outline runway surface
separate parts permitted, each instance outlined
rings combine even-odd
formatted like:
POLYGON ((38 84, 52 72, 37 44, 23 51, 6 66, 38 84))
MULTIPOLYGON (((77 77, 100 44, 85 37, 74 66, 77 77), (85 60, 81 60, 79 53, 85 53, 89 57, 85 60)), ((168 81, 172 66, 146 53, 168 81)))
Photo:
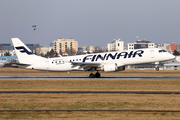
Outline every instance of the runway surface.
MULTIPOLYGON (((169 79, 179 79, 180 81, 180 76, 103 76, 100 78, 90 78, 87 76, 0 76, 0 80, 34 80, 50 80, 48 79, 57 80, 65 79, 70 80, 78 80, 82 79, 93 80, 127 80, 149 79, 156 79, 160 80, 169 79)), ((180 94, 180 92, 162 91, 0 91, 0 94, 5 93, 9 94, 14 93, 26 94, 27 93, 35 93, 40 94, 44 93, 55 94, 63 93, 72 94, 180 94)))
POLYGON ((61 93, 66 94, 64 93, 69 94, 180 94, 180 92, 176 92, 172 91, 173 92, 167 91, 169 92, 159 91, 0 91, 0 94, 4 93, 5 94, 12 94, 16 93, 23 94, 31 93, 40 94, 46 93, 51 94, 59 94, 61 93))
POLYGON ((176 113, 180 113, 180 110, 125 110, 121 109, 123 110, 0 110, 0 113, 10 112, 14 113, 12 112, 17 112, 17 113, 21 112, 25 113, 23 112, 151 112, 155 113, 153 112, 158 113, 169 113, 171 112, 176 113))
POLYGON ((32 80, 37 79, 41 80, 42 78, 42 80, 49 79, 57 79, 55 80, 62 79, 75 79, 73 80, 79 79, 77 80, 82 79, 98 79, 102 80, 101 79, 105 80, 108 79, 106 80, 113 79, 128 79, 126 80, 131 79, 180 79, 180 76, 103 76, 100 78, 90 78, 87 76, 0 76, 0 80, 8 79, 13 80, 17 79, 21 79, 25 80, 23 79, 32 80))

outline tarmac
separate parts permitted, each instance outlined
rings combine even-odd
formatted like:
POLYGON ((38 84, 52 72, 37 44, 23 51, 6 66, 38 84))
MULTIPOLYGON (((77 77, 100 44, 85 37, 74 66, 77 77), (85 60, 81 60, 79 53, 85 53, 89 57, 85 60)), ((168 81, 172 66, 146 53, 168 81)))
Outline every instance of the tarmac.
POLYGON ((87 79, 91 80, 93 79, 102 80, 108 80, 112 79, 115 80, 113 79, 118 80, 124 80, 128 79, 126 80, 132 79, 130 80, 135 79, 163 79, 161 80, 166 79, 179 79, 180 81, 180 76, 103 76, 99 78, 90 78, 87 76, 0 76, 0 80, 18 80, 16 79, 21 80, 19 79, 28 80, 38 80, 36 79, 40 80, 51 79, 55 80, 53 79, 57 80, 60 79, 58 80, 64 79, 71 80, 69 79, 74 80, 85 79, 89 80, 87 79))

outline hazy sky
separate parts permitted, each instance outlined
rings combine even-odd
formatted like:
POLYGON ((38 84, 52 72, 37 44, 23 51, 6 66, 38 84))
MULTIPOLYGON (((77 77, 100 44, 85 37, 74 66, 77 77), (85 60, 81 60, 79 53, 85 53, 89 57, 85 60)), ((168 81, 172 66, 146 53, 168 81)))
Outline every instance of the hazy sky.
POLYGON ((11 43, 11 38, 16 37, 20 38, 23 42, 28 43, 33 43, 33 30, 32 25, 36 25, 38 27, 35 31, 35 43, 39 43, 41 45, 49 45, 53 41, 59 38, 74 38, 79 42, 79 46, 85 45, 104 46, 108 44, 106 43, 111 43, 114 38, 120 38, 126 43, 135 42, 138 35, 141 40, 145 39, 152 42, 159 43, 171 42, 180 43, 180 0, 0 0, 0 43, 11 43))

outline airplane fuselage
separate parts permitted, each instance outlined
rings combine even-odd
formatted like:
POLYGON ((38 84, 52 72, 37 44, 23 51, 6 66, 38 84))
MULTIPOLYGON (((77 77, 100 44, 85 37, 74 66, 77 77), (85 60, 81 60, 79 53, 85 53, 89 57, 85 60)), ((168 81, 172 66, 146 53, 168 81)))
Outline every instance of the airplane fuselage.
POLYGON ((71 63, 83 63, 85 64, 90 63, 94 64, 95 63, 100 63, 100 65, 98 67, 102 68, 105 64, 108 64, 113 63, 117 65, 117 67, 134 64, 138 64, 164 61, 169 60, 174 58, 175 57, 171 54, 162 50, 157 48, 152 48, 154 49, 142 49, 123 51, 110 52, 100 53, 91 54, 72 56, 62 57, 50 58, 37 61, 34 61, 31 66, 28 66, 27 69, 50 70, 48 71, 65 71, 80 70, 84 70, 84 69, 78 66, 76 67, 72 67, 75 66, 71 63))
MULTIPOLYGON (((98 78, 102 75, 98 72, 99 69, 104 71, 107 72, 120 71, 125 70, 125 65, 149 63, 165 61, 170 60, 176 58, 173 55, 163 50, 157 48, 147 49, 139 49, 135 50, 119 51, 112 52, 98 53, 91 54, 72 56, 63 57, 49 58, 44 58, 40 56, 34 55, 28 47, 18 38, 12 38, 12 40, 19 62, 18 67, 29 69, 43 70, 52 71, 70 71, 75 70, 92 71, 90 75, 88 76, 91 78, 98 78), (95 75, 93 71, 97 71, 95 75)), ((159 70, 158 66, 157 68, 156 66, 156 70, 159 70)))

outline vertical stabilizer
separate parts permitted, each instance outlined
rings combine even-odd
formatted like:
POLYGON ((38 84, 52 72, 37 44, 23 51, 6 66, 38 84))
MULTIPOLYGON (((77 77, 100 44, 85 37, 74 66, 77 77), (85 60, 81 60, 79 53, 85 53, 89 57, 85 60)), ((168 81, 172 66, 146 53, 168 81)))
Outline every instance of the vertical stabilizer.
POLYGON ((45 59, 45 58, 38 56, 32 53, 32 51, 18 38, 11 38, 12 42, 14 46, 14 48, 16 52, 19 62, 25 64, 31 64, 36 61, 39 60, 45 59))

